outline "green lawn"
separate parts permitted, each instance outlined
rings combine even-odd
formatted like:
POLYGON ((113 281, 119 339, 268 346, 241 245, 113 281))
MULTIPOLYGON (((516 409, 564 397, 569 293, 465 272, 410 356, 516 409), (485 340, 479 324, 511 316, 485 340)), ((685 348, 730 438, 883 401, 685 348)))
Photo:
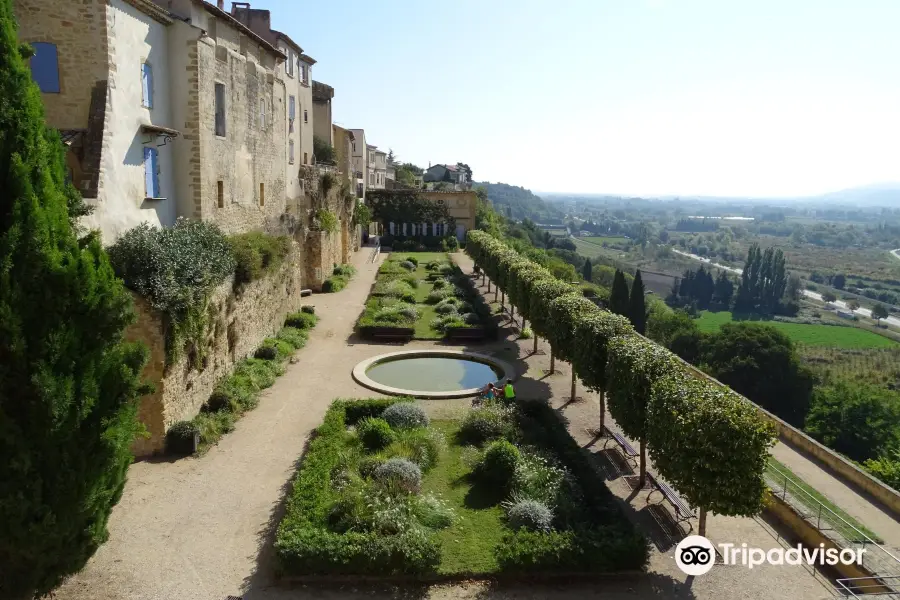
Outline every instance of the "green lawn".
POLYGON ((883 542, 882 538, 845 512, 817 490, 808 485, 783 464, 769 456, 767 474, 773 479, 773 485, 784 486, 784 474, 793 481, 788 486, 788 493, 805 506, 814 517, 819 514, 819 502, 848 523, 850 527, 826 513, 829 524, 845 538, 851 541, 863 541, 853 528, 863 533, 872 540, 879 543, 883 542), (806 494, 799 491, 794 487, 802 489, 806 494))
POLYGON ((580 238, 579 239, 597 244, 609 243, 610 244, 619 244, 627 242, 626 238, 622 236, 592 236, 588 237, 580 238))
MULTIPOLYGON (((859 328, 816 324, 787 323, 776 321, 758 321, 772 326, 782 331, 797 343, 810 346, 823 346, 841 348, 870 348, 893 347, 896 343, 887 338, 859 328)), ((702 311, 701 315, 697 320, 698 327, 705 332, 715 332, 724 324, 733 321, 732 313, 728 311, 713 312, 709 311, 702 311)))
POLYGON ((499 569, 494 553, 494 547, 499 543, 506 528, 503 519, 503 511, 494 498, 488 497, 468 480, 471 468, 464 457, 475 450, 455 444, 455 435, 459 428, 459 423, 454 421, 432 421, 431 427, 445 434, 447 444, 436 465, 424 478, 421 492, 438 494, 453 507, 457 517, 453 525, 438 532, 442 548, 442 559, 438 571, 443 574, 474 573, 492 573, 499 569))

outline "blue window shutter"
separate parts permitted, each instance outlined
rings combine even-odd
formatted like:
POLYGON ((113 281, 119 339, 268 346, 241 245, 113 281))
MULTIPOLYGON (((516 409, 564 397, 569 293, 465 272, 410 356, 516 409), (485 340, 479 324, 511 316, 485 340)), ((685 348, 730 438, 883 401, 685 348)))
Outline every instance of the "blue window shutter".
POLYGON ((161 193, 159 183, 159 166, 158 149, 152 147, 151 151, 152 167, 152 172, 153 196, 151 197, 157 198, 161 197, 161 193))
POLYGON ((41 42, 35 42, 31 44, 35 51, 34 56, 29 60, 33 78, 43 93, 60 93, 57 46, 51 43, 41 42))
POLYGON ((149 108, 153 108, 153 101, 152 97, 153 91, 153 84, 152 69, 151 65, 147 63, 142 63, 142 77, 143 99, 143 106, 149 108))
POLYGON ((146 197, 155 197, 153 193, 154 189, 155 175, 153 165, 154 161, 153 157, 154 149, 146 147, 143 149, 144 155, 145 185, 145 193, 146 197))

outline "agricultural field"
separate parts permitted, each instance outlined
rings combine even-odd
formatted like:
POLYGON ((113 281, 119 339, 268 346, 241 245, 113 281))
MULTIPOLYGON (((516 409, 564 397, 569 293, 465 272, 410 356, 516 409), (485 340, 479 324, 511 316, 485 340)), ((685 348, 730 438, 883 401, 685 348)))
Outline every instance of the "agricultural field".
POLYGON ((900 344, 894 344, 890 347, 874 348, 840 348, 816 346, 802 347, 801 358, 824 382, 833 379, 844 379, 861 383, 871 383, 893 389, 900 389, 900 344))
POLYGON ((567 229, 563 228, 549 228, 543 230, 549 233, 553 236, 558 237, 564 237, 568 235, 567 229))
MULTIPOLYGON (((898 348, 897 343, 878 334, 854 327, 845 327, 834 325, 791 323, 771 320, 759 321, 772 326, 783 332, 795 342, 804 346, 812 346, 845 349, 898 348)), ((724 324, 734 320, 731 311, 703 311, 697 320, 697 324, 701 331, 708 332, 715 332, 724 324)))
POLYGON ((623 236, 591 236, 589 237, 583 237, 578 239, 601 245, 605 244, 614 245, 619 245, 627 243, 629 240, 623 236))

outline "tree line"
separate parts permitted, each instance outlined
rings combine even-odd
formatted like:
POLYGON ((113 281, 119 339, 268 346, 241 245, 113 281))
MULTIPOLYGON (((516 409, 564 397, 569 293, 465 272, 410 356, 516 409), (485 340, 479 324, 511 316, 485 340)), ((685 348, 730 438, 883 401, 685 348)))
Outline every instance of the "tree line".
POLYGON ((769 448, 774 442, 774 432, 752 405, 729 389, 697 375, 671 352, 639 335, 627 318, 599 308, 570 284, 557 278, 485 231, 470 230, 466 248, 485 277, 489 277, 519 311, 525 325, 529 319, 535 333, 550 342, 552 371, 556 356, 571 363, 573 396, 577 379, 600 394, 602 430, 608 393, 610 411, 627 435, 641 442, 641 479, 645 476, 647 450, 660 473, 692 505, 700 508, 700 534, 705 533, 706 512, 750 516, 760 512, 765 485, 763 478, 769 448), (699 437, 696 432, 701 428, 708 433, 699 437))
POLYGON ((676 281, 667 299, 667 303, 674 307, 688 307, 694 310, 706 310, 711 308, 730 309, 739 314, 756 314, 765 315, 782 314, 795 315, 799 309, 799 298, 802 287, 799 277, 790 275, 786 270, 783 252, 772 247, 762 251, 758 244, 754 244, 749 248, 746 261, 737 285, 723 269, 717 276, 713 276, 713 269, 702 266, 695 270, 686 270, 681 279, 676 281))

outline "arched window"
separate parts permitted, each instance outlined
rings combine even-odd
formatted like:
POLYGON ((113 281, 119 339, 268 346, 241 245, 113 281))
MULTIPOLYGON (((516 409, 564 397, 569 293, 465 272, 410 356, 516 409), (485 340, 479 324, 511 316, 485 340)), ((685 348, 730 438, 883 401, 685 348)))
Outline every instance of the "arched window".
POLYGON ((31 45, 34 49, 34 55, 30 60, 30 66, 33 78, 43 93, 60 93, 60 87, 57 48, 55 44, 44 42, 32 42, 31 45))

